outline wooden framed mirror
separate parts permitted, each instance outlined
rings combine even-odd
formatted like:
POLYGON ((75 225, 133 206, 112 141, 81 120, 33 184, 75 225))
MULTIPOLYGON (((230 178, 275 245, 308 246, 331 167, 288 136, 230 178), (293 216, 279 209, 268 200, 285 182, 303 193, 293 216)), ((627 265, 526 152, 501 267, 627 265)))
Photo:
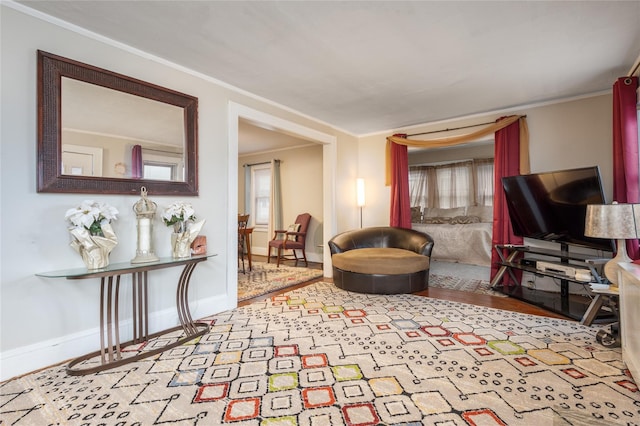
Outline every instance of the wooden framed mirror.
POLYGON ((198 102, 197 98, 146 82, 42 51, 38 51, 38 113, 37 192, 77 193, 139 194, 143 185, 151 195, 198 195, 198 142, 197 138, 198 102))

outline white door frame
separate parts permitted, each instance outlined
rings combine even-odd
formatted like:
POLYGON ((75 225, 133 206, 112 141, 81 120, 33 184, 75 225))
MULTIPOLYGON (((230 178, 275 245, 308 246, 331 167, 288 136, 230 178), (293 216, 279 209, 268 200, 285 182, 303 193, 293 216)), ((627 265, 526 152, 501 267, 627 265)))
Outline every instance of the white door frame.
MULTIPOLYGON (((323 145, 323 245, 336 234, 335 183, 337 155, 337 136, 330 135, 240 104, 229 101, 228 126, 229 131, 228 146, 229 160, 228 193, 229 206, 235 206, 235 208, 230 208, 228 214, 228 257, 227 274, 229 278, 229 285, 227 289, 230 294, 237 294, 237 217, 238 195, 238 127, 240 118, 248 120, 255 124, 296 136, 308 140, 319 143, 323 145)), ((323 253, 323 275, 331 278, 332 272, 329 249, 324 246, 323 253)))

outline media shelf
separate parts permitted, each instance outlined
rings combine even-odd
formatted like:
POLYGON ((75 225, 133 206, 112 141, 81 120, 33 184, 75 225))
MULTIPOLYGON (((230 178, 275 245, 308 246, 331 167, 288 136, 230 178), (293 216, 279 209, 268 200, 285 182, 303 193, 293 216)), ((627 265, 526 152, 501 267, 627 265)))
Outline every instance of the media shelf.
MULTIPOLYGON (((587 286, 589 282, 600 283, 605 283, 599 272, 608 259, 595 257, 587 254, 569 252, 567 245, 563 244, 561 250, 554 250, 523 245, 511 245, 507 244, 494 247, 500 259, 498 272, 491 282, 491 288, 504 294, 535 305, 576 320, 582 320, 592 301, 592 297, 573 294, 569 293, 569 282, 578 283, 587 286), (525 255, 542 256, 556 261, 559 266, 569 266, 574 268, 588 270, 590 274, 590 281, 578 279, 574 276, 547 270, 543 271, 535 267, 521 262, 525 255), (520 276, 516 271, 527 272, 539 276, 549 277, 560 281, 560 293, 531 289, 522 285, 520 276), (508 285, 505 275, 512 279, 514 285, 508 285)), ((597 322, 610 320, 611 316, 605 312, 595 318, 597 322)))
MULTIPOLYGON (((543 291, 529 288, 525 286, 505 286, 499 285, 493 289, 509 296, 543 308, 550 311, 578 321, 582 320, 584 315, 592 301, 592 299, 581 295, 571 294, 566 297, 560 296, 558 292, 543 291)), ((593 322, 609 321, 610 315, 605 316, 601 315, 593 322)))

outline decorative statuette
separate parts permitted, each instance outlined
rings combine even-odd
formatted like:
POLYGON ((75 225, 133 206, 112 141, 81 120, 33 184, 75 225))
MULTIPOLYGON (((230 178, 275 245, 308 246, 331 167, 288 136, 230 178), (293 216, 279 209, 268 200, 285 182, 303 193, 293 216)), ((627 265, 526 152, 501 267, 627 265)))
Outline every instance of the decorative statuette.
POLYGON ((130 263, 144 263, 156 261, 160 259, 154 254, 152 233, 153 227, 153 220, 157 207, 156 203, 150 201, 147 197, 147 191, 144 185, 141 189, 141 199, 133 205, 133 209, 136 214, 137 224, 137 245, 136 256, 130 263))

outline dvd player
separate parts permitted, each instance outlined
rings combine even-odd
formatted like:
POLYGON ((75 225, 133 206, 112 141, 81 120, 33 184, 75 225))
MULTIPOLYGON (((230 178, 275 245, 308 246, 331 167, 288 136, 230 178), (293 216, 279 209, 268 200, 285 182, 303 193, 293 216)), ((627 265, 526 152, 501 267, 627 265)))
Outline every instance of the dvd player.
POLYGON ((536 267, 539 271, 544 272, 554 273, 577 279, 581 281, 591 281, 591 274, 589 270, 584 268, 578 268, 572 265, 568 264, 557 263, 541 261, 536 261, 536 267))
POLYGON ((573 277, 576 273, 576 268, 567 264, 554 263, 552 262, 539 261, 535 264, 537 269, 543 272, 550 272, 564 275, 573 277))

